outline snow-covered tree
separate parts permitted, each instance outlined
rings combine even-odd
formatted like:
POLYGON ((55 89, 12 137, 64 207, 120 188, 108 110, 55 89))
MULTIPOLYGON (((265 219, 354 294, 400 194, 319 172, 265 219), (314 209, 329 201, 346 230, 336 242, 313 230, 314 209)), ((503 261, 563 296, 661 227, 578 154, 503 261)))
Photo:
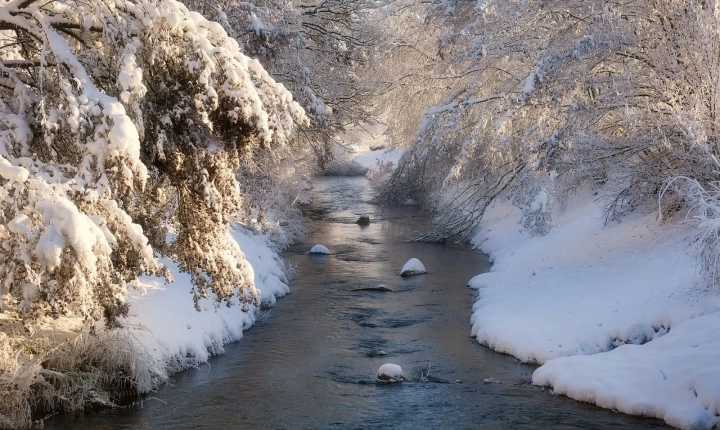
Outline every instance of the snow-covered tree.
POLYGON ((368 103, 375 90, 369 82, 360 78, 379 39, 374 20, 375 13, 386 2, 369 0, 356 1, 344 0, 303 1, 293 0, 258 0, 252 1, 222 0, 210 3, 193 0, 185 0, 191 9, 202 10, 204 14, 222 24, 239 42, 244 53, 259 60, 272 76, 288 88, 304 108, 311 123, 298 136, 308 140, 320 162, 324 163, 332 153, 331 146, 335 142, 337 133, 342 131, 349 125, 369 121, 368 103))
POLYGON ((515 193, 514 201, 526 208, 526 224, 540 232, 547 229, 549 200, 540 198, 547 195, 553 179, 550 175, 534 169, 530 148, 543 138, 549 138, 555 120, 527 101, 526 95, 535 83, 534 71, 543 43, 565 43, 563 39, 553 35, 573 26, 555 14, 522 2, 506 2, 487 2, 481 5, 467 2, 439 2, 430 6, 428 19, 439 20, 447 25, 446 34, 438 37, 443 60, 434 68, 436 79, 444 83, 443 99, 437 105, 426 110, 420 123, 419 132, 387 186, 382 199, 397 204, 410 197, 437 211, 436 229, 425 238, 431 240, 464 240, 470 236, 480 221, 485 210, 494 199, 524 189, 525 193, 515 193))
POLYGON ((299 127, 295 136, 296 144, 291 147, 255 151, 253 159, 243 164, 239 177, 244 196, 241 220, 247 225, 270 234, 276 246, 282 248, 305 234, 298 205, 312 174, 326 167, 344 143, 338 136, 346 127, 371 120, 367 105, 376 87, 363 77, 379 35, 374 29, 373 12, 385 2, 340 0, 322 1, 260 0, 250 1, 224 0, 212 2, 185 0, 185 4, 222 25, 239 43, 243 53, 259 60, 272 77, 287 87, 306 112, 310 122, 299 127))
MULTIPOLYGON (((709 2, 639 0, 631 2, 607 1, 505 1, 467 2, 449 0, 432 2, 427 9, 430 20, 443 20, 447 33, 439 38, 444 60, 432 72, 447 85, 441 101, 426 111, 418 134, 385 190, 384 201, 401 202, 411 196, 437 212, 436 230, 425 238, 435 240, 463 240, 473 233, 487 207, 495 198, 510 198, 523 212, 523 223, 532 233, 543 234, 552 226, 552 214, 576 188, 584 184, 602 185, 601 196, 606 204, 607 221, 618 220, 629 211, 651 207, 666 181, 677 176, 689 177, 708 187, 716 178, 718 78, 718 6, 709 2)), ((681 192, 665 194, 666 209, 679 210, 685 203, 681 192)), ((699 193, 687 193, 690 200, 699 193)))
POLYGON ((244 201, 236 173, 244 163, 252 161, 255 153, 293 145, 290 137, 296 125, 308 120, 285 86, 275 82, 258 61, 247 57, 220 24, 207 20, 174 0, 72 2, 20 0, 5 2, 0 6, 0 225, 0 307, 7 312, 17 312, 27 323, 45 314, 76 313, 111 325, 128 310, 124 300, 128 286, 135 286, 141 273, 157 274, 163 272, 151 245, 173 257, 192 278, 194 300, 214 294, 216 301, 251 303, 258 300, 251 269, 227 228, 244 201), (168 249, 164 249, 166 230, 176 235, 168 249))
POLYGON ((441 38, 447 29, 443 17, 427 13, 427 3, 405 0, 390 1, 376 16, 377 29, 380 33, 380 43, 376 46, 373 61, 369 68, 375 87, 379 89, 372 100, 375 113, 385 126, 385 132, 392 146, 406 147, 416 135, 426 109, 440 103, 447 90, 448 84, 441 76, 443 67, 450 67, 448 71, 455 70, 455 65, 446 57, 449 53, 441 38))

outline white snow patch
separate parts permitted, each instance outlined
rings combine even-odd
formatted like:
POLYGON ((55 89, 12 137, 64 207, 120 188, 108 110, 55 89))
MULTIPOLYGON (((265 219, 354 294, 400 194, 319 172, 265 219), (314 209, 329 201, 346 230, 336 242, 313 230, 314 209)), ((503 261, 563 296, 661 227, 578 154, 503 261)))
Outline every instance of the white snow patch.
POLYGON ((594 403, 600 406, 630 414, 650 416, 663 419, 672 426, 690 429, 704 429, 717 428, 720 424, 720 364, 717 359, 720 348, 720 311, 680 323, 666 335, 643 345, 625 345, 605 354, 571 356, 551 360, 533 373, 533 383, 537 385, 552 385, 556 393, 567 395, 578 400, 594 403))
POLYGON ((542 212, 546 212, 548 200, 548 193, 544 190, 540 190, 536 195, 533 200, 530 204, 529 208, 530 212, 535 212, 539 211, 542 212))
POLYGON ((389 363, 385 363, 380 367, 378 371, 377 376, 378 381, 391 382, 398 382, 404 379, 403 375, 403 371, 400 365, 389 363))
POLYGON ((404 151, 399 148, 386 150, 384 149, 372 151, 361 154, 354 158, 354 161, 363 166, 369 169, 376 167, 380 162, 385 163, 393 163, 393 165, 397 166, 399 160, 404 151))
POLYGON ((18 166, 13 166, 8 160, 1 156, 0 157, 0 176, 9 181, 14 182, 24 182, 28 180, 29 174, 28 170, 22 167, 18 166))

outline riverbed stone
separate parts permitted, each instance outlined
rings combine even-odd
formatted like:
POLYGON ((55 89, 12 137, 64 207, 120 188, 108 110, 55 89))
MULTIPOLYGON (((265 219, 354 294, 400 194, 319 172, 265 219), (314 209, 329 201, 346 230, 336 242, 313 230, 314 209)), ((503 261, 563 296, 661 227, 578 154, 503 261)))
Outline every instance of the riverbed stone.
POLYGON ((368 225, 370 224, 370 220, 369 216, 365 215, 362 215, 357 219, 356 224, 363 226, 361 225, 368 225))

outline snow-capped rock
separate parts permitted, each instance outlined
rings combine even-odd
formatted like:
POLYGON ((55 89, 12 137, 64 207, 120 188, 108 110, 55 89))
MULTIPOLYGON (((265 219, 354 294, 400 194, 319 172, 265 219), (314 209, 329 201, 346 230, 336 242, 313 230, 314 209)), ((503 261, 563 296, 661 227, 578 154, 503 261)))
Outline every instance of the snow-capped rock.
POLYGON ((384 363, 379 369, 377 375, 377 383, 383 384, 392 383, 396 383, 401 382, 405 380, 401 366, 391 363, 384 363))
POLYGON ((317 244, 313 246, 309 252, 311 254, 324 254, 329 255, 330 253, 329 249, 325 246, 321 244, 317 244))
POLYGON ((406 277, 409 276, 427 273, 427 272, 423 264, 416 258, 412 258, 405 263, 405 264, 400 272, 400 276, 406 277))

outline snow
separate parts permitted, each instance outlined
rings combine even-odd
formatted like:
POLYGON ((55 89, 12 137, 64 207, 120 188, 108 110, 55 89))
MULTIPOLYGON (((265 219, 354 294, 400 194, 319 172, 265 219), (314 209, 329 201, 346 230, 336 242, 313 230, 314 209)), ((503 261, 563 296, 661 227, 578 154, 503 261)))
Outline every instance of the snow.
POLYGON ((250 23, 248 24, 247 29, 256 33, 256 36, 260 36, 262 31, 264 31, 268 30, 268 27, 257 17, 255 13, 252 13, 252 15, 250 19, 250 23))
MULTIPOLYGON (((619 224, 604 225, 603 215, 592 190, 584 190, 570 202, 565 213, 553 220, 555 227, 548 235, 532 237, 517 224, 522 212, 508 203, 497 203, 486 213, 482 229, 472 242, 489 255, 494 264, 491 271, 470 279, 469 286, 479 291, 473 309, 471 333, 480 343, 500 352, 511 354, 522 361, 543 364, 533 375, 533 384, 553 386, 556 392, 623 412, 660 418, 672 425, 683 428, 708 428, 719 423, 716 414, 720 400, 720 363, 716 359, 720 346, 720 297, 696 288, 697 266, 687 255, 687 238, 690 232, 671 223, 659 223, 656 214, 635 214, 619 224)), ((543 198, 536 198, 539 210, 543 198)))
POLYGON ((45 223, 48 227, 41 235, 36 248, 36 254, 40 262, 45 265, 52 272, 54 268, 60 265, 60 255, 65 245, 71 245, 78 261, 94 263, 98 258, 96 254, 100 251, 104 255, 109 255, 112 250, 106 238, 105 234, 91 218, 79 211, 77 207, 68 199, 62 196, 51 196, 38 203, 36 209, 42 216, 45 223))
POLYGON ((403 379, 403 372, 401 366, 391 363, 384 363, 379 369, 377 375, 378 380, 389 381, 395 381, 403 379))
POLYGON ((313 246, 309 252, 311 254, 330 254, 330 253, 329 249, 325 246, 321 244, 317 244, 313 246))
MULTIPOLYGON (((177 265, 168 260, 161 260, 172 272, 174 282, 166 285, 161 278, 143 277, 141 283, 146 292, 143 296, 139 291, 130 291, 127 301, 130 307, 130 314, 123 323, 129 329, 140 344, 152 357, 156 371, 163 376, 169 371, 177 371, 206 362, 211 356, 223 353, 225 344, 240 340, 244 331, 256 322, 256 308, 252 307, 249 312, 243 312, 240 305, 214 307, 213 298, 200 300, 201 312, 196 311, 190 294, 191 284, 189 274, 179 272, 177 265)), ((261 292, 261 302, 274 305, 277 298, 289 293, 282 260, 270 248, 266 238, 240 229, 231 232, 233 237, 243 251, 254 272, 255 285, 261 292)))
POLYGON ((704 429, 720 425, 720 372, 717 355, 720 350, 720 311, 687 321, 672 329, 670 333, 644 345, 625 345, 605 354, 565 357, 552 360, 537 370, 533 376, 533 383, 540 385, 553 385, 556 393, 564 394, 579 400, 595 403, 600 406, 631 414, 646 414, 650 410, 656 411, 657 416, 675 427, 704 429))
POLYGON ((26 182, 29 176, 29 172, 25 168, 17 166, 13 166, 9 161, 0 155, 0 176, 9 181, 16 182, 26 182))
POLYGON ((534 198, 530 205, 529 210, 532 212, 536 212, 538 211, 545 212, 547 207, 548 200, 548 196, 546 190, 541 190, 534 198))
POLYGON ((522 92, 524 96, 527 96, 536 90, 535 89, 536 81, 542 82, 542 75, 539 67, 538 67, 530 73, 526 79, 522 92))
POLYGON ((410 276, 414 275, 427 273, 424 265, 416 258, 412 258, 407 261, 403 267, 400 272, 400 276, 410 276))

